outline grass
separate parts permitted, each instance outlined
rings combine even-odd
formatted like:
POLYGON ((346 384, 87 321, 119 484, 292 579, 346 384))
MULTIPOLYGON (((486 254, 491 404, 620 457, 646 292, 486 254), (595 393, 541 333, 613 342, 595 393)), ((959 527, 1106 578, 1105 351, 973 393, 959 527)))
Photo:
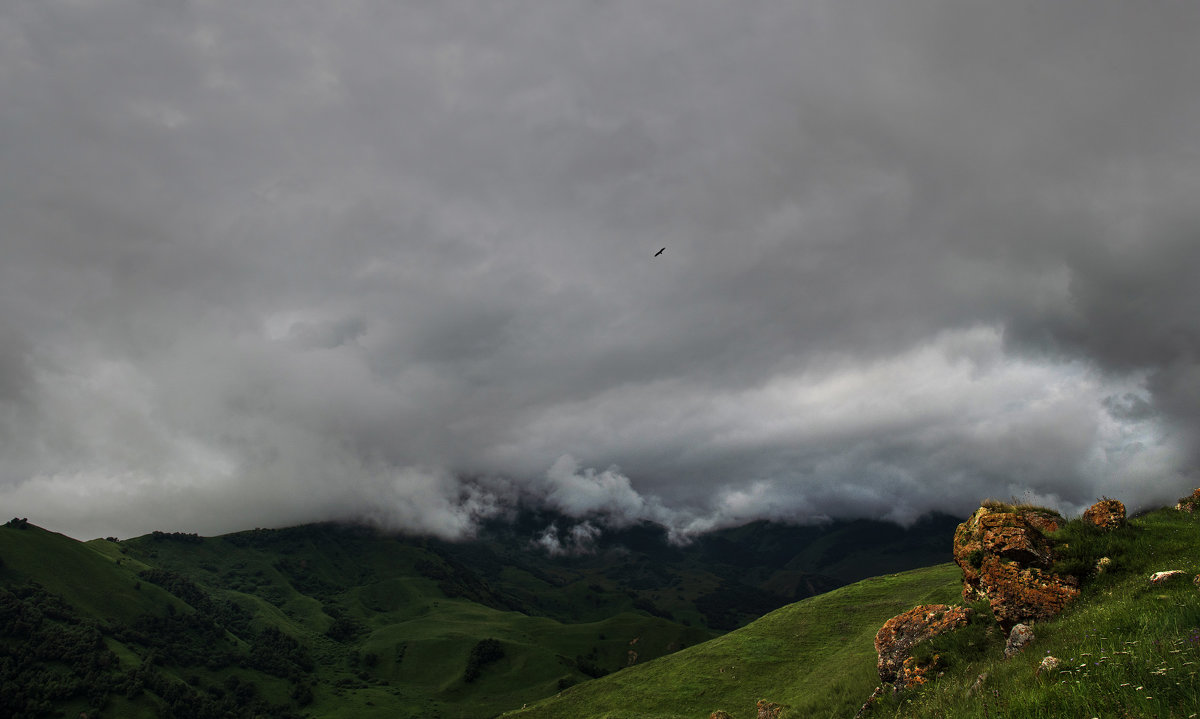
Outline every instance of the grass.
POLYGON ((959 569, 951 563, 938 566, 865 580, 772 612, 751 624, 705 643, 570 689, 531 707, 503 715, 515 719, 548 719, 585 717, 624 719, 703 717, 720 708, 737 717, 752 717, 756 700, 765 698, 788 707, 789 717, 840 717, 851 716, 877 683, 873 637, 883 621, 920 603, 953 602, 959 592, 959 569))

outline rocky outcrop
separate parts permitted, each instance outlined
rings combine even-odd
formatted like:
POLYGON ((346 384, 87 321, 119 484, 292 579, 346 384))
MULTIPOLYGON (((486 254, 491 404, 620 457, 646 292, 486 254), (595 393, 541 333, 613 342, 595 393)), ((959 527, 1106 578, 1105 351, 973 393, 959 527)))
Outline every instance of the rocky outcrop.
POLYGON ((878 656, 877 669, 881 682, 893 684, 896 690, 923 683, 932 663, 920 666, 912 657, 912 649, 922 641, 967 624, 971 613, 970 609, 955 605, 934 604, 918 606, 885 622, 875 637, 875 647, 878 656))
POLYGON ((1175 506, 1175 510, 1185 511, 1191 513, 1200 508, 1200 488, 1196 488, 1189 496, 1181 498, 1175 506))
POLYGON ((1026 566, 1048 567, 1051 560, 1050 544, 1044 537, 1044 533, 1056 530, 1062 521, 1061 516, 1042 510, 1020 510, 996 503, 986 503, 956 529, 952 556, 963 572, 963 598, 970 601, 986 598, 986 591, 981 585, 983 563, 986 557, 993 556, 1026 566))
POLYGON ((727 712, 723 710, 714 710, 710 715, 709 719, 733 719, 733 717, 727 712))
POLYGON ((762 699, 756 703, 757 719, 779 719, 783 709, 782 705, 762 699))
POLYGON ((1126 518, 1126 509, 1124 504, 1118 500, 1105 498, 1088 508, 1081 517, 1084 521, 1089 522, 1102 529, 1111 531, 1123 525, 1126 518))
POLYGON ((968 601, 989 600, 996 619, 1006 631, 1018 623, 1048 618, 1056 614, 1078 595, 1077 581, 1073 578, 1054 575, 1048 571, 1053 561, 1051 545, 1045 534, 1056 530, 1064 521, 1060 515, 1049 510, 1017 507, 995 502, 987 502, 956 529, 952 555, 963 573, 963 597, 968 601))

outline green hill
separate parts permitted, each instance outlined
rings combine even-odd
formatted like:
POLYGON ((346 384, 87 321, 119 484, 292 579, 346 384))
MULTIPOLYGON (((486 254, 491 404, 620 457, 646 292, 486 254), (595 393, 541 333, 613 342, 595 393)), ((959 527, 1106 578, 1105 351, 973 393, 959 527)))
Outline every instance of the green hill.
POLYGON ((652 658, 713 636, 713 632, 637 611, 613 611, 593 621, 565 623, 524 605, 538 588, 557 588, 517 570, 503 592, 433 548, 352 528, 312 527, 243 533, 219 538, 160 533, 122 543, 100 540, 83 543, 32 526, 11 523, 0 531, 0 708, 19 708, 8 716, 113 715, 120 716, 294 716, 489 716, 630 663, 628 642, 639 641, 640 657, 652 658), (494 656, 480 656, 477 648, 490 640, 494 656), (49 651, 43 644, 67 638, 49 651))
MULTIPOLYGON (((1131 717, 1194 717, 1200 706, 1200 593, 1190 580, 1200 571, 1200 516, 1165 508, 1133 519, 1121 529, 1106 534, 1075 520, 1052 536, 1068 564, 1090 568, 1104 555, 1111 560, 1101 575, 1085 572, 1082 596, 1057 618, 1037 625, 1034 644, 1010 660, 1003 659, 1004 637, 983 607, 969 627, 927 642, 925 654, 937 653, 943 675, 928 684, 885 698, 864 712, 865 717, 1131 717), (1180 569, 1185 575, 1161 586, 1149 583, 1151 572, 1180 569), (1043 656, 1060 658, 1063 670, 1034 675, 1043 656)), ((921 603, 960 603, 960 572, 954 564, 943 565, 865 580, 785 607, 712 641, 568 690, 504 717, 531 719, 579 717, 635 719, 702 719, 720 708, 736 719, 755 717, 760 698, 781 705, 780 719, 807 717, 854 717, 877 684, 873 638, 884 621, 921 603)))
POLYGON ((542 513, 484 527, 477 540, 457 543, 389 535, 362 527, 328 524, 243 532, 217 537, 163 531, 128 540, 77 541, 16 519, 0 529, 0 705, 12 716, 140 716, 487 717, 705 641, 796 598, 824 591, 856 577, 835 566, 847 556, 867 556, 874 545, 883 563, 901 568, 949 554, 933 540, 954 520, 937 516, 907 530, 881 522, 837 522, 811 528, 760 523, 713 533, 684 548, 669 544, 664 528, 646 524, 602 532, 584 551, 548 554, 533 543, 547 525, 569 526, 570 519, 542 513))
MULTIPOLYGON (((785 606, 723 635, 705 621, 736 621, 789 591, 851 569, 844 556, 870 557, 873 541, 905 542, 921 557, 929 534, 848 522, 819 529, 750 525, 716 534, 688 548, 671 547, 654 527, 626 528, 582 555, 551 556, 529 550, 527 535, 515 524, 476 542, 455 543, 391 536, 353 526, 318 525, 208 537, 160 531, 134 540, 79 542, 16 520, 0 528, 0 717, 53 717, 375 717, 587 717, 635 719, 704 718, 720 708, 736 719, 756 717, 755 703, 762 699, 779 705, 780 717, 853 717, 877 684, 873 637, 884 621, 919 604, 958 602, 960 570, 947 563, 869 578, 785 606)), ((1001 659, 1004 638, 982 606, 971 626, 923 644, 926 658, 936 653, 941 675, 935 682, 877 701, 863 716, 1026 717, 1086 716, 1187 717, 1200 705, 1200 593, 1189 579, 1200 571, 1200 517, 1161 509, 1106 534, 1075 520, 1051 536, 1061 556, 1060 569, 1084 576, 1083 595, 1058 618, 1039 624, 1033 646, 1010 661, 1001 659), (1048 653, 1063 660, 1062 670, 1035 678, 1033 671, 1048 653), (1148 583, 1151 571, 1184 569, 1184 577, 1160 586, 1148 583), (1102 576, 1089 572, 1102 555, 1110 560, 1102 576)), ((872 561, 887 564, 887 553, 876 549, 872 561)), ((946 546, 953 534, 939 526, 946 546)))

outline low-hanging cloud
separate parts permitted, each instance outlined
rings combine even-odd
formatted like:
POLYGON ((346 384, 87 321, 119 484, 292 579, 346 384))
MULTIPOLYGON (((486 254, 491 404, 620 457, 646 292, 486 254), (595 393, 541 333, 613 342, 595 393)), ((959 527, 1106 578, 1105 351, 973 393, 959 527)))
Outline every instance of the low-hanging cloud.
MULTIPOLYGON (((659 521, 679 537, 758 518, 805 522, 850 515, 909 521, 929 510, 967 512, 984 496, 1030 496, 1072 512, 1105 494, 1137 506, 1168 501, 1200 482, 1200 319, 1197 107, 1190 89, 1200 71, 1200 5, 1070 0, 1052 3, 931 0, 693 2, 363 2, 323 3, 6 3, 0 15, 0 419, 0 506, 81 538, 164 529, 215 532, 327 519, 366 519, 393 530, 459 537, 524 505, 550 508, 588 527, 659 521)), ((589 541, 565 526, 543 534, 547 551, 585 551, 589 541)))

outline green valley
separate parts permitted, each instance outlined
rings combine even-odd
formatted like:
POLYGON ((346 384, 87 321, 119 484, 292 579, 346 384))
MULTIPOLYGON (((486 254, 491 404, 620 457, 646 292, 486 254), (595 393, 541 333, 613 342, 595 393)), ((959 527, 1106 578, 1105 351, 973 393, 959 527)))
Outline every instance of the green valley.
POLYGON ((662 527, 641 525, 606 531, 587 551, 550 555, 532 542, 547 523, 568 521, 561 517, 529 516, 481 528, 480 536, 464 543, 398 536, 359 526, 324 524, 205 537, 179 532, 160 532, 124 541, 113 538, 80 542, 17 519, 0 528, 0 703, 14 716, 135 716, 490 717, 704 642, 779 606, 859 579, 847 557, 863 557, 858 572, 891 562, 896 568, 930 563, 949 554, 941 540, 955 519, 937 516, 906 530, 883 522, 851 521, 807 528, 757 523, 709 534, 684 547, 671 545, 662 527))

